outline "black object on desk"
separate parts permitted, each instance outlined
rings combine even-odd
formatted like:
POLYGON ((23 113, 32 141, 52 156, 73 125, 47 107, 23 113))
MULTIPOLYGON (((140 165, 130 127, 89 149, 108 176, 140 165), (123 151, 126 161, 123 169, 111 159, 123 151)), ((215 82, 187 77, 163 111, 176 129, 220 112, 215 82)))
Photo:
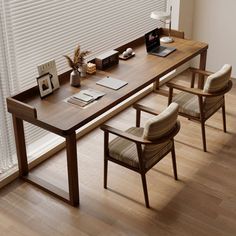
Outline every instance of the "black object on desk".
POLYGON ((157 28, 145 34, 145 38, 146 48, 147 52, 150 54, 162 57, 164 57, 168 55, 177 49, 173 47, 170 47, 160 46, 160 42, 159 29, 157 28))

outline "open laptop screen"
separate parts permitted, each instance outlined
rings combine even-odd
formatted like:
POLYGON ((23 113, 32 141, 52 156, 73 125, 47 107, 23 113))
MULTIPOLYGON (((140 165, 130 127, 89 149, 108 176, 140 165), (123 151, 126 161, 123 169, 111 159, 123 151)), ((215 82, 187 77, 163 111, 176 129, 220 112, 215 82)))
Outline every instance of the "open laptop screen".
POLYGON ((155 29, 145 34, 145 40, 147 52, 150 52, 151 50, 160 46, 159 30, 158 28, 155 29))

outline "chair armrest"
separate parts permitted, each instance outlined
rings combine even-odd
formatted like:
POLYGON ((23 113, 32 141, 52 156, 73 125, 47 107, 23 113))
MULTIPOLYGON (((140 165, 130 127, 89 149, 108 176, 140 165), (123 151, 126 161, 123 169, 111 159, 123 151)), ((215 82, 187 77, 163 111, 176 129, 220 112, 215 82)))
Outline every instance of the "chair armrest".
POLYGON ((179 132, 180 128, 180 123, 178 119, 173 130, 168 134, 167 135, 155 140, 150 140, 152 141, 142 138, 144 137, 139 137, 134 135, 107 125, 102 125, 101 128, 104 132, 108 132, 114 134, 118 136, 134 142, 136 143, 148 145, 153 144, 159 144, 167 141, 173 139, 174 136, 179 132))
POLYGON ((203 92, 203 90, 196 88, 190 88, 183 86, 168 82, 167 84, 166 82, 166 85, 167 87, 176 89, 182 91, 186 92, 199 96, 206 96, 204 97, 216 96, 215 94, 203 92))
POLYGON ((152 142, 143 138, 144 137, 139 137, 127 132, 119 130, 119 129, 106 125, 102 125, 100 128, 105 132, 108 132, 114 134, 118 136, 134 142, 136 143, 145 144, 152 144, 152 142))
POLYGON ((229 80, 228 82, 228 86, 223 90, 213 93, 207 93, 200 89, 196 88, 190 88, 175 84, 170 82, 166 83, 166 86, 173 89, 173 88, 179 90, 187 92, 198 96, 207 97, 212 97, 224 95, 226 93, 232 88, 232 80, 229 80))
POLYGON ((213 75, 213 72, 202 70, 196 68, 190 67, 189 69, 192 73, 196 73, 201 74, 207 76, 211 75, 212 73, 213 75))
POLYGON ((146 112, 154 115, 158 115, 158 112, 154 109, 144 106, 140 104, 134 104, 133 107, 134 109, 146 112))

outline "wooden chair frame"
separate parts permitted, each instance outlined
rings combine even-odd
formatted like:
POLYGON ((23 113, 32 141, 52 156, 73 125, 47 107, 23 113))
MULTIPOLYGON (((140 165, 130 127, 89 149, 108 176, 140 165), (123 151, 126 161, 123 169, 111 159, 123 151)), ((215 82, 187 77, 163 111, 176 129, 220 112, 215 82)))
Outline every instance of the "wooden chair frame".
POLYGON ((224 132, 226 132, 226 126, 225 105, 225 99, 224 95, 232 88, 232 81, 230 80, 229 79, 228 84, 225 89, 218 92, 211 93, 207 93, 203 91, 204 90, 198 88, 194 88, 195 79, 195 75, 198 74, 205 76, 210 76, 208 75, 214 74, 212 72, 200 70, 195 68, 189 68, 192 73, 192 78, 190 88, 189 88, 169 82, 166 84, 169 88, 169 94, 168 103, 169 105, 172 101, 173 93, 173 89, 175 89, 189 93, 193 94, 198 96, 200 115, 199 117, 192 116, 184 113, 179 112, 179 115, 183 116, 189 119, 195 120, 201 124, 202 137, 203 143, 203 149, 205 153, 207 151, 206 144, 205 123, 215 112, 221 108, 222 108, 223 128, 224 132), (206 97, 213 97, 220 96, 223 95, 223 105, 216 110, 210 114, 209 113, 206 117, 206 113, 204 109, 204 105, 203 98, 206 97))
MULTIPOLYGON (((173 130, 167 135, 158 139, 151 141, 134 135, 120 130, 107 125, 102 125, 101 128, 104 132, 104 188, 107 189, 107 179, 108 165, 108 161, 111 161, 122 166, 139 173, 141 176, 144 194, 145 204, 147 208, 150 208, 145 174, 149 170, 156 164, 165 156, 170 152, 172 153, 172 159, 173 169, 175 180, 178 180, 177 173, 176 160, 174 142, 174 136, 179 132, 180 126, 179 120, 177 121, 173 130), (137 148, 138 158, 139 162, 139 166, 137 168, 129 165, 121 161, 117 160, 113 158, 109 155, 109 133, 111 133, 131 141, 135 143, 137 148), (173 142, 172 149, 168 152, 163 155, 159 160, 152 164, 149 168, 145 167, 145 164, 143 160, 143 153, 141 145, 143 144, 148 145, 159 144, 167 141, 170 140, 173 142)), ((139 114, 141 110, 157 115, 157 112, 146 107, 137 105, 133 108, 135 108, 139 114)), ((140 117, 139 120, 140 122, 140 117)), ((136 123, 137 125, 137 120, 136 123)))

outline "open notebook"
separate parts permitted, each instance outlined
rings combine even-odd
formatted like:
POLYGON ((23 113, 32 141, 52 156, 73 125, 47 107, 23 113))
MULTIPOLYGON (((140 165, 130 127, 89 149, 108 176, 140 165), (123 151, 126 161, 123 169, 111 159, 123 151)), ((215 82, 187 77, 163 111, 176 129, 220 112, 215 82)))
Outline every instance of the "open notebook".
POLYGON ((103 92, 92 89, 86 89, 88 90, 83 90, 78 93, 75 94, 68 98, 67 102, 77 105, 81 107, 84 107, 89 104, 96 100, 105 95, 105 93, 103 92))

